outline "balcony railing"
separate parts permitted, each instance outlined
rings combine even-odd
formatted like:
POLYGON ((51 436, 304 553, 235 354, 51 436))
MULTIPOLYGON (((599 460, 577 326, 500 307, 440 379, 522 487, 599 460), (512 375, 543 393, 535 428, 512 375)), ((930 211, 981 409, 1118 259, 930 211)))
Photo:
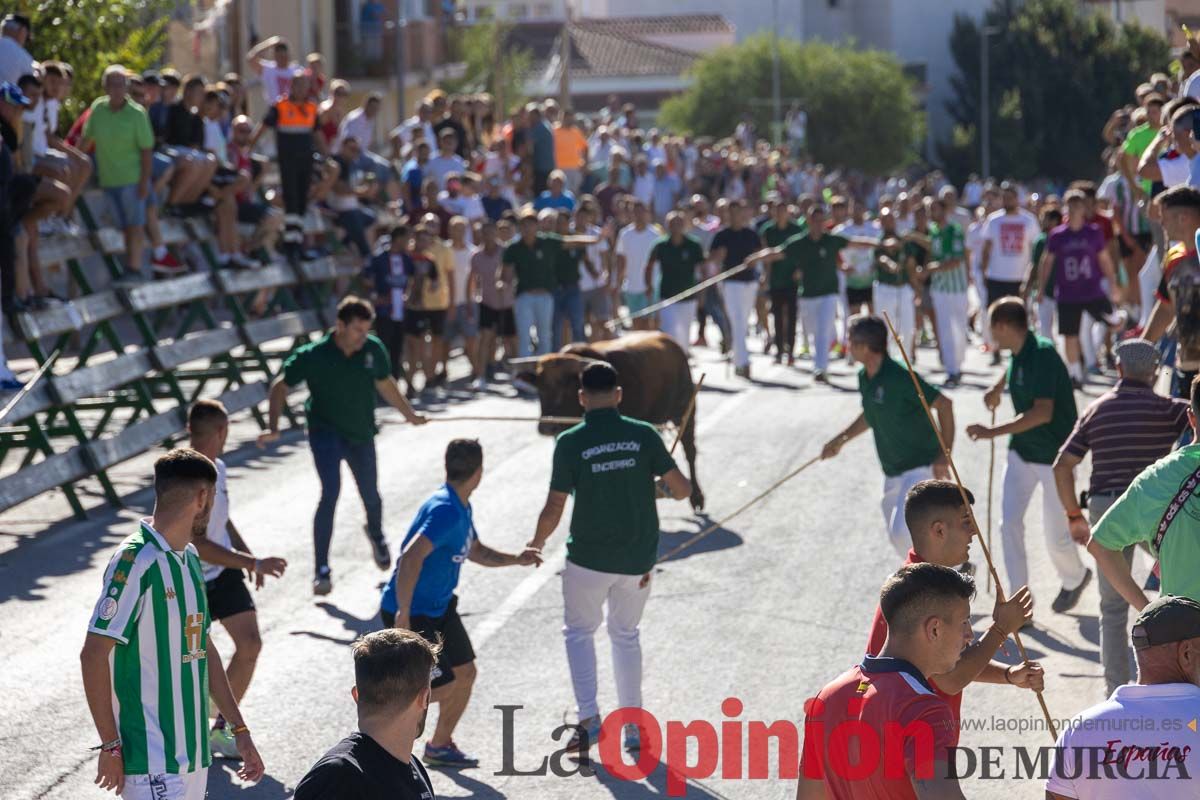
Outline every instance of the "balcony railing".
POLYGON ((402 28, 401 35, 397 36, 395 23, 391 21, 365 26, 358 23, 342 22, 336 26, 336 77, 352 80, 356 78, 386 79, 397 73, 396 45, 401 45, 406 71, 410 73, 429 72, 445 63, 446 47, 444 32, 439 21, 428 19, 408 21, 402 28))

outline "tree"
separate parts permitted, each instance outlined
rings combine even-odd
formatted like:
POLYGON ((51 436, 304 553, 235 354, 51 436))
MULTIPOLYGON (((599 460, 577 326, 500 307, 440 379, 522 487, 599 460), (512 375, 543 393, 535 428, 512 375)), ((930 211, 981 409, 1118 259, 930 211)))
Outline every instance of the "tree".
MULTIPOLYGON (((827 165, 860 169, 871 174, 883 174, 916 158, 916 147, 922 135, 923 123, 912 84, 892 55, 823 43, 780 40, 780 87, 785 112, 791 101, 798 101, 808 116, 808 147, 815 159, 827 165)), ((772 44, 770 35, 757 35, 735 46, 722 48, 701 58, 691 71, 692 85, 683 93, 669 99, 661 108, 662 123, 676 130, 717 137, 728 136, 742 116, 749 113, 759 131, 771 130, 772 44)))
MULTIPOLYGON (((1059 182, 1101 175, 1102 129, 1112 111, 1132 100, 1136 86, 1167 66, 1171 56, 1165 38, 1133 23, 1117 27, 1105 16, 1083 10, 1073 0, 997 0, 985 16, 986 25, 995 31, 989 38, 990 155, 993 175, 1026 179, 1043 176, 1059 182)), ((951 80, 954 96, 946 106, 957 123, 951 141, 939 143, 939 154, 949 176, 957 182, 979 169, 980 71, 980 30, 977 22, 960 15, 955 18, 949 44, 959 74, 951 80)))
POLYGON ((23 4, 34 25, 35 35, 30 49, 35 59, 63 61, 71 65, 75 73, 71 96, 66 99, 60 112, 60 125, 66 126, 102 92, 101 77, 104 69, 111 64, 121 64, 137 73, 160 63, 164 53, 166 24, 175 4, 170 0, 39 0, 23 4))
POLYGON ((512 26, 501 22, 492 21, 457 27, 452 34, 451 50, 457 60, 464 63, 463 76, 443 82, 444 88, 451 93, 466 92, 488 92, 496 101, 498 110, 505 113, 524 102, 523 84, 532 62, 531 55, 527 49, 510 46, 507 41, 512 26))

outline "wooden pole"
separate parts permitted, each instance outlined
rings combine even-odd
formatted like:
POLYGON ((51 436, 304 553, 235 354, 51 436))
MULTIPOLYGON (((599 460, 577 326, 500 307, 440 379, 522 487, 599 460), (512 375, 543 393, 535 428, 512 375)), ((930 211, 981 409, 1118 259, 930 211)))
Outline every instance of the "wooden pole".
MULTIPOLYGON (((898 347, 927 418, 937 437, 940 448, 947 461, 959 491, 963 504, 971 515, 972 526, 977 534, 980 529, 971 504, 953 459, 935 419, 926 397, 906 352, 904 345, 888 314, 884 311, 883 316, 890 332, 898 347)), ((991 578, 995 582, 997 602, 1004 602, 1005 596, 992 559, 990 548, 981 537, 980 541, 991 578)), ((1041 709, 1052 739, 1057 743, 1057 730, 1041 691, 1034 691, 1041 709)), ((1021 660, 1027 663, 1029 661, 1018 631, 1012 634, 1021 660)))
MULTIPOLYGON (((990 447, 990 455, 988 476, 987 501, 986 545, 989 553, 992 547, 993 505, 993 486, 995 459, 995 438, 989 439, 990 447)), ((989 570, 987 578, 987 590, 991 594, 992 580, 992 571, 989 570)), ((995 408, 991 413, 991 426, 995 428, 995 408)))
POLYGON ((692 417, 697 402, 698 394, 703 384, 706 373, 702 373, 694 388, 691 398, 674 441, 668 454, 673 455, 692 417))

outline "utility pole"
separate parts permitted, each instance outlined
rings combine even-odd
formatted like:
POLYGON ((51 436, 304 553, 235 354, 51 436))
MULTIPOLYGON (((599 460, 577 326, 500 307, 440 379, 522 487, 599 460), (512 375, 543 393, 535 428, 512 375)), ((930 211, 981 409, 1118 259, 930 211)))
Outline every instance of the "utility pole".
POLYGON ((989 87, 990 79, 989 75, 990 63, 989 42, 990 36, 997 31, 985 24, 981 26, 981 57, 980 112, 981 116, 980 127, 981 153, 981 179, 986 182, 991 176, 990 153, 990 106, 989 87))
POLYGON ((569 68, 570 64, 571 43, 570 32, 572 20, 572 13, 571 0, 564 0, 564 22, 560 38, 560 46, 559 57, 560 65, 559 102, 560 108, 565 109, 571 107, 571 94, 569 68))
POLYGON ((772 101, 773 105, 772 138, 773 143, 777 146, 781 145, 782 131, 782 120, 780 74, 779 31, 779 0, 773 0, 772 53, 772 101))

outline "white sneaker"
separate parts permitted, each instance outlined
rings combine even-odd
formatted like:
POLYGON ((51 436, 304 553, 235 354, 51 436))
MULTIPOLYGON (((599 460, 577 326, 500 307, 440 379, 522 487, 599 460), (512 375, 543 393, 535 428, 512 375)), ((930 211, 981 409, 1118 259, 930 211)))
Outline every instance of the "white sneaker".
POLYGON ((483 377, 478 377, 471 383, 470 388, 474 391, 481 391, 487 388, 487 380, 483 377))
POLYGON ((239 761, 243 759, 237 749, 235 740, 228 726, 223 728, 210 730, 210 745, 213 755, 217 757, 231 759, 239 761))

